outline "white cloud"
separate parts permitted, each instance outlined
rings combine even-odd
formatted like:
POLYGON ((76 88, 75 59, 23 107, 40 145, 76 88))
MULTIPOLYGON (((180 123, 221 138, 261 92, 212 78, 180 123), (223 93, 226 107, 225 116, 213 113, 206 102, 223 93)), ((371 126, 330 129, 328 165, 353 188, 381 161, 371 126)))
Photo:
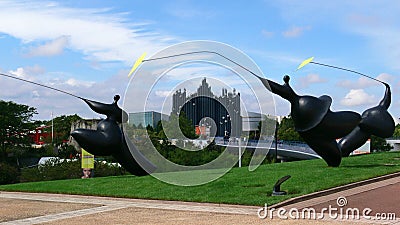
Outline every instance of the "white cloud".
POLYGON ((307 27, 292 27, 289 29, 283 32, 282 35, 287 38, 293 38, 301 36, 305 31, 310 30, 311 30, 311 27, 309 26, 305 26, 307 27))
POLYGON ((380 84, 375 81, 365 77, 360 77, 360 78, 354 81, 350 80, 342 80, 337 83, 337 86, 342 87, 354 89, 359 88, 364 88, 374 86, 380 84))
POLYGON ((10 70, 9 73, 16 76, 16 77, 26 79, 27 75, 24 69, 25 68, 20 67, 15 70, 10 70))
POLYGON ((379 74, 376 78, 377 79, 387 83, 391 83, 394 79, 394 76, 390 74, 384 73, 379 74))
POLYGON ((40 96, 39 92, 37 90, 33 90, 35 91, 32 91, 32 98, 39 98, 40 96))
POLYGON ((161 97, 167 97, 171 95, 171 91, 164 91, 158 90, 155 92, 156 96, 161 97))
POLYGON ((26 72, 26 73, 35 75, 42 74, 43 74, 47 71, 44 68, 38 65, 33 65, 35 66, 28 66, 24 67, 24 69, 26 72))
POLYGON ((26 79, 32 81, 34 81, 35 80, 37 75, 41 75, 41 74, 45 73, 45 69, 37 65, 33 65, 35 66, 18 67, 18 68, 14 70, 10 70, 7 72, 11 75, 14 75, 19 78, 26 79))
POLYGON ((347 106, 355 106, 366 105, 374 103, 377 101, 375 96, 373 95, 369 95, 362 89, 352 89, 340 102, 342 105, 347 106))
POLYGON ((2 15, 0 22, 0 32, 22 40, 24 44, 34 44, 41 43, 48 40, 47 44, 32 49, 31 53, 38 55, 45 55, 58 54, 68 43, 68 48, 83 53, 88 60, 99 61, 122 61, 129 65, 144 52, 151 54, 167 46, 176 39, 171 36, 161 34, 150 30, 151 24, 142 22, 132 23, 126 18, 126 14, 117 14, 113 13, 108 9, 80 9, 62 6, 57 4, 48 4, 44 2, 35 1, 29 2, 0 1, 0 15, 2 15))
MULTIPOLYGON (((76 113, 82 117, 91 118, 98 118, 102 116, 93 112, 89 109, 83 101, 77 99, 59 92, 32 84, 0 76, 0 95, 2 100, 8 100, 27 105, 37 108, 39 114, 35 116, 35 119, 49 119, 52 111, 56 115, 67 115, 76 113)), ((44 71, 44 69, 37 66, 32 67, 21 67, 8 72, 16 77, 25 79, 55 88, 85 98, 103 102, 112 103, 114 94, 120 94, 122 98, 126 87, 127 77, 127 71, 122 71, 103 81, 90 81, 71 78, 67 74, 61 73, 54 73, 48 74, 44 73, 32 73, 29 71, 44 71)))
POLYGON ((68 44, 69 40, 69 37, 65 36, 60 36, 62 37, 57 38, 37 47, 32 47, 27 55, 30 56, 52 56, 59 55, 63 53, 64 49, 68 44))
POLYGON ((300 78, 299 81, 300 88, 305 88, 309 87, 310 84, 320 83, 324 83, 328 81, 327 80, 323 78, 320 77, 319 74, 308 74, 307 76, 303 77, 300 78))
POLYGON ((94 83, 95 85, 95 82, 91 81, 87 81, 79 80, 72 78, 69 79, 64 82, 68 85, 75 87, 89 87, 93 86, 94 83))

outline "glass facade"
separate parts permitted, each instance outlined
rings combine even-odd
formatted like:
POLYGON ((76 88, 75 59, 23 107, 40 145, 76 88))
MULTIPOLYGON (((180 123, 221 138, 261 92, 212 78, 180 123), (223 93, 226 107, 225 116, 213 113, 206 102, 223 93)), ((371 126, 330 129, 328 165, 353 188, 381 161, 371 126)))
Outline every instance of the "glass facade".
POLYGON ((141 112, 129 113, 129 124, 137 126, 147 127, 149 125, 154 128, 156 127, 158 122, 162 120, 160 119, 168 120, 169 117, 166 115, 162 115, 161 113, 153 111, 150 111, 146 112, 141 112))

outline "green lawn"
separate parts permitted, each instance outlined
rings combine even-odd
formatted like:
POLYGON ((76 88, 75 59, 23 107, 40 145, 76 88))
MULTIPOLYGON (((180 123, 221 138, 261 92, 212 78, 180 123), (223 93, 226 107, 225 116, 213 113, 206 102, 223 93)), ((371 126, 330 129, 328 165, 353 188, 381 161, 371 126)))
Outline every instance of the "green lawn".
POLYGON ((378 176, 400 171, 400 152, 387 152, 344 158, 340 167, 336 168, 327 167, 323 160, 312 160, 274 164, 263 165, 253 172, 249 172, 247 168, 235 168, 219 179, 203 185, 190 187, 177 186, 164 183, 150 176, 139 177, 129 176, 105 177, 101 178, 64 180, 13 184, 0 186, 0 190, 9 191, 44 192, 121 197, 155 199, 187 201, 240 204, 263 206, 265 202, 270 205, 294 197, 378 176), (293 176, 282 185, 281 189, 289 192, 288 196, 271 197, 272 188, 277 179, 285 175, 293 176))

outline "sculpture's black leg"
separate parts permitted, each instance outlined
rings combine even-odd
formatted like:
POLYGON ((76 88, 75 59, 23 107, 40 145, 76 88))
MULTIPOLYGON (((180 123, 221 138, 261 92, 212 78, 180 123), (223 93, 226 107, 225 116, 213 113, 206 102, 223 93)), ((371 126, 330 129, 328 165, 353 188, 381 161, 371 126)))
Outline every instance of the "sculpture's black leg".
POLYGON ((316 135, 306 132, 300 132, 300 134, 309 146, 319 155, 325 160, 328 165, 329 166, 333 167, 337 167, 340 165, 342 156, 341 157, 341 152, 337 143, 335 139, 327 139, 318 135, 316 135))
POLYGON ((367 132, 362 130, 361 128, 357 126, 351 133, 341 139, 338 143, 342 153, 342 156, 346 157, 350 155, 351 152, 360 147, 370 138, 371 134, 367 132))

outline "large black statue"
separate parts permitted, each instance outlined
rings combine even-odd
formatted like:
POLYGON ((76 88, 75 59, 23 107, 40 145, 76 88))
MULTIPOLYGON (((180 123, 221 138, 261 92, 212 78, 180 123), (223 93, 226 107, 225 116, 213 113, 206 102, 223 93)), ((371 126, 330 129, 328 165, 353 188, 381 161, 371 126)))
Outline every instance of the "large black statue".
POLYGON ((128 171, 132 174, 139 176, 146 175, 154 171, 157 168, 143 156, 130 141, 131 140, 125 138, 122 128, 118 123, 127 122, 128 114, 117 105, 117 103, 121 96, 115 95, 113 104, 106 104, 94 101, 83 99, 93 111, 107 116, 107 118, 98 123, 97 130, 81 129, 77 129, 72 132, 71 135, 78 143, 83 148, 90 153, 95 155, 104 156, 111 155, 128 171), (147 171, 142 168, 147 168, 147 171), (140 161, 141 165, 137 162, 140 161), (132 151, 132 155, 130 150, 130 148, 132 151))
POLYGON ((318 98, 311 96, 300 96, 296 94, 289 84, 290 77, 286 75, 283 79, 285 84, 281 85, 267 79, 259 77, 264 86, 274 93, 291 102, 291 115, 295 125, 295 129, 312 149, 326 161, 329 166, 336 167, 340 165, 342 156, 347 156, 353 151, 361 146, 373 135, 385 138, 392 136, 394 131, 395 125, 393 119, 387 110, 391 102, 391 97, 390 86, 384 82, 386 89, 385 95, 378 106, 369 109, 365 111, 360 115, 355 112, 347 111, 331 112, 330 107, 332 100, 329 96, 324 95, 318 98), (343 138, 337 144, 336 139, 339 138, 343 138))

